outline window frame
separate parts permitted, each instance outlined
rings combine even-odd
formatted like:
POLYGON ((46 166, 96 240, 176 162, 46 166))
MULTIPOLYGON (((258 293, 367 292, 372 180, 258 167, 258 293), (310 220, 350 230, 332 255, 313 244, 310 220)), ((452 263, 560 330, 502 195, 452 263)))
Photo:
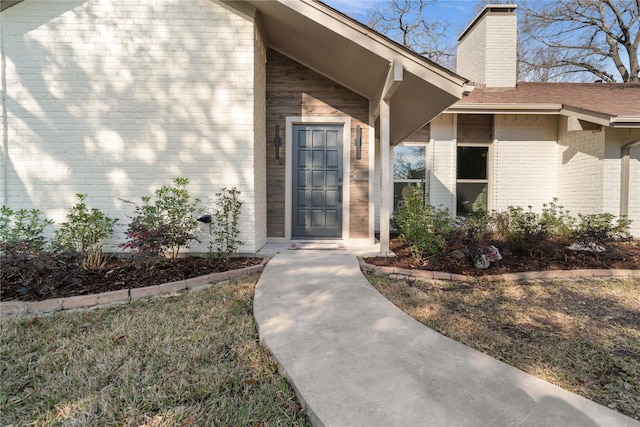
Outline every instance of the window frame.
POLYGON ((491 198, 492 190, 492 169, 491 165, 493 164, 493 142, 456 142, 456 152, 455 156, 456 162, 455 176, 456 182, 456 191, 455 195, 456 205, 456 216, 460 216, 467 215, 457 212, 458 190, 458 184, 487 184, 487 193, 486 197, 487 201, 486 212, 490 212, 492 208, 491 198), (486 179, 458 179, 458 164, 457 160, 458 156, 458 147, 487 147, 486 170, 486 179))
POLYGON ((396 205, 395 200, 396 200, 395 185, 397 183, 422 184, 424 192, 425 205, 429 203, 427 189, 429 180, 428 157, 428 151, 429 141, 418 141, 416 142, 412 141, 410 142, 402 142, 393 146, 392 159, 392 168, 393 172, 392 181, 392 186, 393 192, 391 200, 391 210, 393 213, 396 209, 396 205), (405 147, 422 147, 424 150, 424 156, 425 176, 421 179, 395 179, 395 158, 396 148, 400 146, 405 147))

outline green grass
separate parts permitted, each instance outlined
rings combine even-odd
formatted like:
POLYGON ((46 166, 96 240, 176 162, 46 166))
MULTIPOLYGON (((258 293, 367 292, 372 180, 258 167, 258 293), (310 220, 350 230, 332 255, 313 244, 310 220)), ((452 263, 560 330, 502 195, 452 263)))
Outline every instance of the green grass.
POLYGON ((541 281, 527 284, 509 283, 428 283, 393 280, 380 276, 368 276, 371 283, 394 304, 425 325, 451 338, 494 357, 520 369, 634 418, 640 421, 640 279, 618 280, 541 281))
POLYGON ((267 351, 259 345, 252 307, 256 276, 242 281, 224 284, 172 298, 164 298, 86 312, 65 312, 40 318, 2 320, 0 342, 0 417, 2 424, 50 426, 57 425, 187 426, 232 425, 263 426, 269 425, 308 426, 305 415, 288 384, 277 372, 277 368, 267 351))

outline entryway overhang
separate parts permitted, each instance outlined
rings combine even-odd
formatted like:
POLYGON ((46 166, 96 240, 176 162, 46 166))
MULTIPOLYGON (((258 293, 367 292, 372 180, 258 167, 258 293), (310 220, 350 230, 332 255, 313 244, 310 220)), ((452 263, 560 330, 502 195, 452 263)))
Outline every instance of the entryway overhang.
MULTIPOLYGON (((390 159, 390 147, 401 142, 410 135, 424 126, 471 90, 466 79, 396 43, 377 32, 316 0, 247 0, 240 2, 225 0, 217 0, 248 15, 252 16, 267 46, 369 100, 370 146, 374 145, 375 140, 379 141, 380 169, 379 199, 375 202, 380 213, 380 253, 387 253, 389 249, 389 225, 392 191, 392 179, 390 159)), ((373 160, 370 156, 369 200, 374 200, 373 160)), ((373 208, 370 201, 369 216, 369 237, 373 239, 373 208)))
MULTIPOLYGON (((467 88, 467 80, 397 44, 371 29, 316 0, 245 0, 245 4, 254 8, 269 47, 374 102, 378 102, 383 95, 383 89, 390 69, 394 61, 401 61, 404 74, 401 83, 390 99, 390 141, 392 145, 400 142, 409 135, 423 126, 463 96, 467 88)), ((231 6, 238 2, 224 2, 231 6)))

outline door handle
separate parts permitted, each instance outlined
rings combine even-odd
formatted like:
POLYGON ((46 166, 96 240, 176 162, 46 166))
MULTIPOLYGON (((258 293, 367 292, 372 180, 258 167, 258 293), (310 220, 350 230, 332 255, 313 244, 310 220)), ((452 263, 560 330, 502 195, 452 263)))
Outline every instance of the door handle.
POLYGON ((340 185, 338 186, 339 198, 339 203, 342 203, 342 185, 340 185))

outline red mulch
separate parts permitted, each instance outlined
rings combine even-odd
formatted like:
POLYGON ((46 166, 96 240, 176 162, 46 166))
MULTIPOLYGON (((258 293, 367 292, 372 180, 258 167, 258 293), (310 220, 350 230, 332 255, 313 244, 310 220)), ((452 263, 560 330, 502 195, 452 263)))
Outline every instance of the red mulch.
POLYGON ((445 254, 437 258, 426 259, 420 262, 411 257, 408 247, 397 238, 390 241, 390 249, 395 253, 397 257, 371 257, 365 258, 366 262, 374 265, 419 270, 438 271, 475 276, 491 275, 530 271, 585 269, 640 269, 640 241, 633 244, 616 243, 608 245, 606 251, 597 255, 589 252, 583 252, 568 250, 565 244, 550 244, 541 251, 537 253, 511 251, 501 242, 492 242, 500 251, 503 259, 491 264, 490 268, 483 270, 477 270, 469 257, 461 258, 445 254))
POLYGON ((177 281, 213 273, 227 271, 260 264, 263 259, 244 257, 231 258, 228 264, 218 260, 210 260, 200 257, 189 257, 172 260, 160 260, 145 265, 137 263, 132 259, 114 258, 102 269, 93 271, 82 268, 76 259, 69 257, 60 259, 45 254, 35 257, 22 259, 2 260, 0 264, 0 301, 13 300, 36 301, 53 298, 92 294, 123 289, 142 287, 177 281))

